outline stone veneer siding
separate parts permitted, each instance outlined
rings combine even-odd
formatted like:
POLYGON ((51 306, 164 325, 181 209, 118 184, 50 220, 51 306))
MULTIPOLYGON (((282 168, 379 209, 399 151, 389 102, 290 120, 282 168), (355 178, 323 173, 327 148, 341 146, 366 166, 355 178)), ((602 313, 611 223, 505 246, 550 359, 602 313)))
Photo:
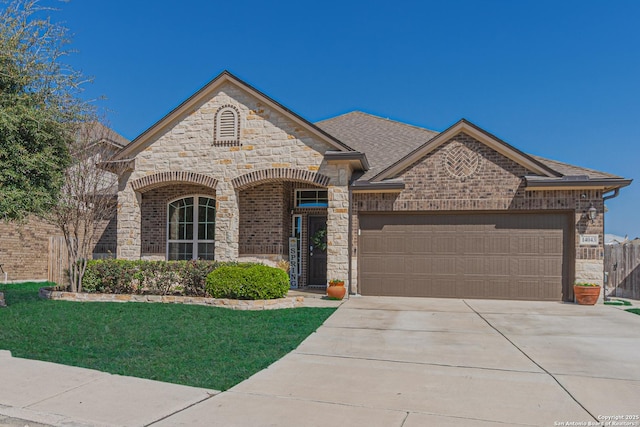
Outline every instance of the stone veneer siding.
POLYGON ((162 303, 197 305, 202 305, 232 309, 237 310, 264 310, 290 308, 300 307, 304 305, 304 297, 300 296, 294 297, 288 297, 266 300, 237 300, 203 297, 198 297, 159 295, 108 294, 94 293, 77 293, 61 291, 46 287, 39 290, 39 294, 40 298, 55 300, 61 300, 79 302, 129 302, 162 303))
POLYGON ((171 172, 188 172, 209 177, 217 182, 215 190, 217 205, 216 228, 216 261, 236 260, 239 256, 240 234, 240 189, 236 186, 246 184, 243 175, 258 176, 276 168, 290 171, 279 175, 282 181, 295 181, 311 184, 327 184, 330 199, 328 212, 328 277, 347 277, 348 263, 347 236, 348 212, 345 202, 351 171, 348 164, 330 165, 324 161, 324 153, 335 148, 309 133, 283 114, 271 108, 234 84, 225 83, 215 93, 143 146, 135 156, 135 169, 121 177, 118 198, 118 258, 140 259, 143 241, 141 230, 144 186, 134 189, 131 183, 140 183, 143 177, 171 172), (220 107, 232 104, 239 111, 240 127, 240 146, 214 146, 214 117, 220 107), (318 174, 323 178, 313 178, 318 174))
POLYGON ((602 285, 604 252, 603 219, 604 206, 601 190, 571 190, 525 191, 523 176, 532 173, 525 168, 464 133, 457 135, 399 174, 404 179, 405 189, 399 193, 354 193, 351 211, 354 231, 352 237, 353 288, 357 291, 357 276, 358 214, 362 212, 375 212, 402 211, 423 213, 449 211, 454 212, 493 211, 515 212, 520 211, 559 211, 572 212, 574 219, 574 235, 575 277, 569 280, 594 282, 602 285), (450 147, 463 145, 469 150, 480 154, 478 167, 474 174, 463 178, 453 178, 446 168, 447 152, 450 147), (579 234, 599 234, 599 245, 588 247, 579 245, 579 234), (582 216, 592 202, 599 213, 593 225, 582 216))

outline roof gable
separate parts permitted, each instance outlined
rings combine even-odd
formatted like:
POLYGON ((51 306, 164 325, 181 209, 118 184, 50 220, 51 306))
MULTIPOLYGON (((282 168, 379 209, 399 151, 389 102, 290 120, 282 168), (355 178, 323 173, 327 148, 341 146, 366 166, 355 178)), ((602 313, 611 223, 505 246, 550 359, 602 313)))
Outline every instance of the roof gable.
POLYGON ((354 151, 353 149, 271 98, 233 75, 227 71, 222 72, 190 97, 137 137, 115 156, 114 160, 129 158, 138 153, 148 142, 185 116, 192 109, 212 94, 227 82, 234 85, 290 119, 295 123, 336 150, 341 151, 354 151))
POLYGON ((424 143, 400 159, 390 165, 369 179, 372 182, 377 182, 395 177, 406 168, 417 162, 436 149, 461 132, 465 133, 499 153, 537 174, 546 177, 560 177, 562 174, 546 165, 535 158, 519 150, 482 129, 465 119, 461 119, 451 127, 424 143))

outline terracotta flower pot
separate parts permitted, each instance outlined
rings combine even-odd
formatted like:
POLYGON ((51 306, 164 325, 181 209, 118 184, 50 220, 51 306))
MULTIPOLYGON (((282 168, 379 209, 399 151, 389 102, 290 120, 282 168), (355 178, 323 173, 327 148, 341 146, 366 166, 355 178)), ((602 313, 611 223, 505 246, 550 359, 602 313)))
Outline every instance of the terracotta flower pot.
POLYGON ((327 296, 331 299, 336 299, 340 300, 343 299, 346 293, 346 288, 343 286, 329 286, 327 289, 327 296))
POLYGON ((598 299, 600 292, 601 286, 586 286, 574 285, 574 290, 575 300, 578 304, 583 305, 595 305, 598 299))

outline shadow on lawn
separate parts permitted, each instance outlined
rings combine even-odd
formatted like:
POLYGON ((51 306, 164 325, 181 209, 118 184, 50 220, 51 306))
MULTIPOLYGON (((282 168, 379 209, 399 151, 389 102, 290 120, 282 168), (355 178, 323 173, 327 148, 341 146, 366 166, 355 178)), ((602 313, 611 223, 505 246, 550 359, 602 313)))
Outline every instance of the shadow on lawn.
POLYGON ((5 300, 7 306, 29 303, 43 302, 44 301, 38 297, 38 290, 42 287, 55 286, 55 283, 49 282, 22 282, 24 283, 10 284, 0 284, 0 292, 4 292, 5 300))

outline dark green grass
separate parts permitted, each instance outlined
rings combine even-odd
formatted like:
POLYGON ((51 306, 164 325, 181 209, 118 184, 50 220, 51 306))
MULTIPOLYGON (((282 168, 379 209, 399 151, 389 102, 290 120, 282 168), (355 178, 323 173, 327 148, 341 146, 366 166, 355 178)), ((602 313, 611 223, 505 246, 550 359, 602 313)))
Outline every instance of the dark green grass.
POLYGON ((605 305, 627 306, 629 306, 633 305, 629 302, 624 300, 613 299, 610 299, 610 300, 604 302, 605 305))
POLYGON ((38 289, 48 284, 38 283, 0 285, 0 291, 5 293, 7 308, 0 308, 0 349, 11 350, 13 356, 84 367, 112 373, 219 390, 226 390, 277 360, 298 346, 306 337, 317 329, 335 309, 331 308, 308 308, 256 311, 235 311, 222 308, 153 303, 83 303, 45 300, 38 298, 38 289))
POLYGON ((625 310, 627 311, 638 315, 640 315, 640 308, 634 308, 630 309, 625 310))

